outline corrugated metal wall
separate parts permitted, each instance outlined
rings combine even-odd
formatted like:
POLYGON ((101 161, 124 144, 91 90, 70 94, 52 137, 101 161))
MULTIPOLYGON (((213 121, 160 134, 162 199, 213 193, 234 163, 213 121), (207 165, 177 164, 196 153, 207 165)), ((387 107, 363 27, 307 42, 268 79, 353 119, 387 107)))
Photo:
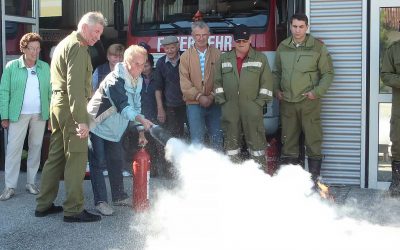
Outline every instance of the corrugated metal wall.
POLYGON ((329 184, 351 184, 360 185, 361 181, 362 145, 362 60, 362 9, 363 5, 361 0, 331 0, 310 0, 308 9, 311 26, 311 34, 320 39, 326 44, 332 56, 335 70, 335 80, 322 102, 322 120, 324 136, 323 153, 325 157, 323 161, 322 172, 323 179, 329 184))
MULTIPOLYGON (((113 17, 114 19, 113 10, 113 5, 114 1, 110 0, 74 0, 74 23, 77 24, 84 13, 91 11, 99 11, 103 13, 103 15, 107 18, 109 26, 113 25, 113 17)), ((131 6, 132 0, 123 0, 124 8, 124 23, 127 25, 128 22, 129 12, 131 6)))

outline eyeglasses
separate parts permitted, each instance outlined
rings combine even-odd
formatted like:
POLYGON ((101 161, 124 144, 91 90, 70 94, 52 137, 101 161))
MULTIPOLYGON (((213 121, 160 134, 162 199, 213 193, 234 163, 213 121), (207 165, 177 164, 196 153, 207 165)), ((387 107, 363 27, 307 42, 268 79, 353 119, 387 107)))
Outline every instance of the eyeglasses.
POLYGON ((209 34, 194 34, 195 38, 199 39, 204 37, 204 38, 209 36, 209 34))
POLYGON ((32 70, 31 73, 32 75, 36 75, 37 74, 36 71, 32 70))
POLYGON ((32 47, 27 47, 25 48, 31 52, 38 52, 42 49, 40 47, 36 48, 32 47))
POLYGON ((235 40, 235 43, 239 43, 238 44, 242 43, 246 43, 250 40, 241 39, 237 39, 239 40, 235 40))

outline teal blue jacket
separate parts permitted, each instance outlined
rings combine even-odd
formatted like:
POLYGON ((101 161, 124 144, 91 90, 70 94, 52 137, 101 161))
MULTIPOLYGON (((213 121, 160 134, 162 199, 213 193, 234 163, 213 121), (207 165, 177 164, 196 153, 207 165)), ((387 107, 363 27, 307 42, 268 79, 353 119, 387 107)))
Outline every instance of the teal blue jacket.
MULTIPOLYGON (((2 120, 8 119, 12 122, 18 122, 23 103, 28 73, 22 56, 17 59, 8 62, 3 71, 3 74, 1 78, 0 89, 0 115, 2 120)), ((45 62, 37 59, 36 66, 36 70, 39 82, 41 110, 41 116, 43 120, 49 120, 49 109, 51 96, 50 73, 49 65, 45 62)))

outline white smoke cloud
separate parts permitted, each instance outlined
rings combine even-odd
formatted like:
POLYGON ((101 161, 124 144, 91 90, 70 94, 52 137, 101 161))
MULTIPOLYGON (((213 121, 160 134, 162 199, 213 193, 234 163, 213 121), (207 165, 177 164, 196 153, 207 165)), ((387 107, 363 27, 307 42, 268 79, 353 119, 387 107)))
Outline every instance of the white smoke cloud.
POLYGON ((374 249, 397 248, 400 228, 373 225, 365 221, 348 218, 340 214, 334 204, 321 200, 318 195, 311 192, 312 183, 309 174, 298 166, 287 166, 282 168, 276 176, 271 177, 260 170, 254 162, 249 161, 239 165, 232 164, 227 157, 208 149, 189 146, 176 139, 172 139, 167 142, 166 157, 174 162, 179 174, 180 184, 176 189, 159 191, 151 213, 142 216, 146 221, 139 230, 146 231, 147 236, 146 249, 152 250, 169 249, 177 250, 212 249, 220 250, 225 249, 233 250, 238 249, 252 250, 262 249, 374 249))

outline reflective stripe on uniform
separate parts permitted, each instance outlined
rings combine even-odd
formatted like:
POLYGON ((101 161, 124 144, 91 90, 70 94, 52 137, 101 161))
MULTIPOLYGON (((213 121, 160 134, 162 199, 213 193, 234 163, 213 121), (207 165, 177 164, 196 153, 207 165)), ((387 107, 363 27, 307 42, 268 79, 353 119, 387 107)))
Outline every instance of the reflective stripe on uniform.
POLYGON ((232 62, 225 62, 223 63, 222 64, 222 68, 232 68, 233 67, 231 63, 232 62))
POLYGON ((224 92, 223 88, 219 87, 220 88, 216 88, 215 91, 216 94, 223 93, 224 93, 224 92))
POLYGON ((265 151, 263 150, 254 151, 250 149, 248 150, 251 155, 256 156, 256 157, 265 155, 265 151))
POLYGON ((226 153, 229 157, 230 156, 236 155, 240 153, 240 148, 233 150, 227 150, 226 153))
POLYGON ((272 91, 269 90, 264 88, 261 88, 259 92, 260 94, 264 94, 272 97, 273 95, 272 91))
POLYGON ((247 67, 257 67, 261 68, 262 66, 262 62, 245 62, 244 64, 243 62, 242 68, 247 67))

